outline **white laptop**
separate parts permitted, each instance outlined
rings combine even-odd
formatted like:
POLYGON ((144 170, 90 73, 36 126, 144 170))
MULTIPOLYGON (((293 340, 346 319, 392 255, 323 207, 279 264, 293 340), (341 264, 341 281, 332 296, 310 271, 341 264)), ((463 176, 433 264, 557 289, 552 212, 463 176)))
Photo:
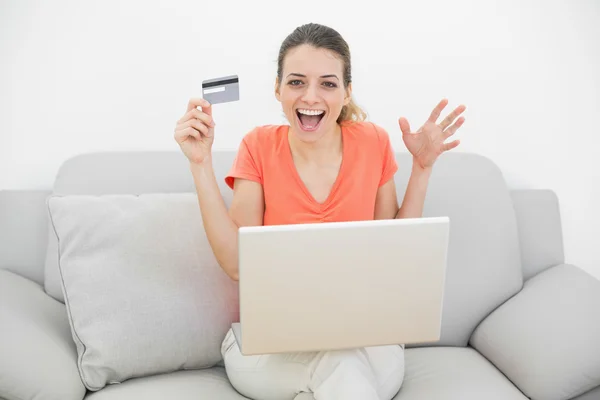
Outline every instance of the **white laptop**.
POLYGON ((239 228, 239 284, 240 322, 233 325, 233 330, 243 355, 251 355, 290 352, 331 350, 393 344, 430 343, 440 339, 449 232, 449 219, 445 216, 424 218, 248 227, 239 228))

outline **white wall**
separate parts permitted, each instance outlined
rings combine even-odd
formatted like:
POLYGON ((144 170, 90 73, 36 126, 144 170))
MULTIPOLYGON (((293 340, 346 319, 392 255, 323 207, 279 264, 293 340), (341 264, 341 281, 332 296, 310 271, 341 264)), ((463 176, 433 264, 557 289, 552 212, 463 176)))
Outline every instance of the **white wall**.
POLYGON ((231 74, 240 75, 242 102, 214 107, 218 126, 215 148, 236 148, 242 136, 254 125, 285 122, 273 94, 277 52, 281 40, 298 25, 310 21, 327 24, 339 30, 350 43, 353 55, 355 95, 373 120, 389 130, 397 150, 404 150, 396 119, 404 114, 416 128, 443 96, 449 97, 451 108, 465 102, 467 122, 457 136, 463 142, 457 150, 477 152, 489 157, 501 167, 511 188, 549 188, 557 191, 562 207, 567 261, 577 264, 600 278, 600 139, 600 2, 594 1, 412 1, 392 6, 389 0, 363 2, 203 1, 68 1, 0 0, 0 189, 49 188, 60 163, 67 158, 86 151, 137 149, 179 150, 172 137, 175 121, 184 113, 189 96, 199 96, 202 79, 231 74))

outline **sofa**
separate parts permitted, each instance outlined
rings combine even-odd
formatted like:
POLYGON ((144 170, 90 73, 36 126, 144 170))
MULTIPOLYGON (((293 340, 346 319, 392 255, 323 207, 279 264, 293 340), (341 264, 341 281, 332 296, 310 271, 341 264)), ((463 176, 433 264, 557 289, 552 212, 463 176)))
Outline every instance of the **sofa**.
MULTIPOLYGON (((497 164, 482 155, 455 151, 444 154, 434 166, 423 215, 450 217, 450 238, 440 340, 433 343, 415 343, 405 346, 406 371, 403 385, 395 400, 462 400, 535 400, 600 399, 600 281, 576 266, 565 262, 558 197, 549 189, 509 189, 497 164)), ((0 190, 0 399, 6 400, 245 399, 230 384, 220 355, 220 344, 230 323, 236 322, 235 283, 223 280, 205 242, 194 254, 194 263, 208 265, 198 278, 171 282, 166 274, 164 287, 177 293, 178 285, 188 285, 181 296, 192 295, 201 316, 193 320, 195 332, 211 332, 207 340, 199 336, 185 339, 203 342, 200 356, 211 353, 210 361, 185 366, 177 361, 162 368, 158 366, 171 354, 161 353, 148 370, 137 370, 120 380, 107 378, 97 387, 91 387, 84 371, 100 371, 117 356, 104 348, 86 361, 84 352, 94 346, 100 348, 119 331, 119 354, 124 364, 144 355, 129 350, 136 344, 136 336, 121 332, 110 315, 97 315, 90 307, 98 301, 90 275, 81 274, 88 264, 76 262, 78 257, 103 255, 85 241, 108 219, 122 230, 131 228, 137 219, 102 217, 90 222, 91 229, 67 249, 56 243, 59 235, 64 242, 77 233, 77 218, 88 219, 88 213, 102 216, 106 207, 98 199, 121 195, 133 214, 139 203, 128 199, 152 194, 189 196, 186 204, 193 204, 195 189, 187 160, 177 151, 116 151, 81 154, 64 161, 50 190, 0 190), (90 326, 103 317, 102 326, 113 326, 92 345, 81 337, 83 325, 90 326), (209 273, 212 278, 210 289, 193 291, 209 273), (219 306, 220 313, 206 312, 199 303, 219 306), (69 231, 66 222, 59 227, 54 219, 70 220, 69 231), (216 298, 226 292, 226 301, 216 298), (76 203, 80 197, 90 203, 76 203)), ((226 205, 233 195, 223 179, 235 157, 235 151, 223 150, 214 153, 215 171, 226 205)), ((399 170, 395 178, 399 199, 403 198, 412 162, 408 153, 397 152, 399 170)), ((142 309, 128 301, 131 320, 142 314, 151 319, 153 312, 182 312, 160 297, 159 309, 142 309)), ((108 304, 119 296, 108 287, 99 307, 109 307, 115 315, 126 305, 108 304)), ((179 234, 176 226, 166 226, 164 251, 170 251, 169 237, 179 234)), ((148 353, 172 342, 152 337, 154 346, 144 347, 148 353)), ((185 213, 155 220, 165 225, 177 218, 187 222, 185 213)), ((107 269, 120 260, 107 254, 101 265, 107 269)), ((311 394, 301 393, 295 399, 312 400, 311 394)), ((179 252, 189 251, 195 244, 189 241, 179 252)), ((185 327, 180 318, 168 323, 185 327)), ((162 287, 154 282, 154 289, 159 297, 162 287)), ((194 234, 203 241, 201 226, 194 234)), ((127 240, 119 239, 112 244, 116 247, 127 240)), ((118 277, 111 280, 122 290, 118 277)), ((158 250, 144 244, 150 253, 158 250)), ((126 245, 137 246, 135 239, 126 245)), ((135 280, 129 289, 136 291, 135 280)))

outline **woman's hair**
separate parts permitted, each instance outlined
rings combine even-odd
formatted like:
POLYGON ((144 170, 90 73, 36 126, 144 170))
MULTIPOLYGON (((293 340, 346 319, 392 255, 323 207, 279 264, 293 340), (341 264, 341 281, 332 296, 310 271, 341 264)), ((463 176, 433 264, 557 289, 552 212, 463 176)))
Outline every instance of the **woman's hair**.
MULTIPOLYGON (((351 81, 351 57, 349 47, 347 43, 337 31, 329 27, 314 23, 310 23, 298 27, 290 34, 287 36, 281 45, 278 58, 277 76, 280 83, 282 82, 283 64, 285 57, 290 50, 298 46, 306 44, 318 49, 326 49, 336 53, 343 63, 343 78, 344 88, 347 88, 351 81)), ((338 123, 345 122, 360 121, 364 121, 368 115, 356 104, 352 97, 350 102, 343 108, 337 120, 338 123)))

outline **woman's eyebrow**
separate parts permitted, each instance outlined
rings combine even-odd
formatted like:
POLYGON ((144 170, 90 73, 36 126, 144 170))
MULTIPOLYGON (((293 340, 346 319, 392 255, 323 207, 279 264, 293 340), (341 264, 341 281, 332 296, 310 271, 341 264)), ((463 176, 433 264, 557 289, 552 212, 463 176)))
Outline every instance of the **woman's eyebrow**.
MULTIPOLYGON (((334 74, 325 74, 327 75, 323 75, 319 78, 335 78, 339 80, 339 78, 334 74)), ((287 75, 289 76, 292 75, 294 76, 306 78, 306 75, 298 73, 291 73, 287 75)))

